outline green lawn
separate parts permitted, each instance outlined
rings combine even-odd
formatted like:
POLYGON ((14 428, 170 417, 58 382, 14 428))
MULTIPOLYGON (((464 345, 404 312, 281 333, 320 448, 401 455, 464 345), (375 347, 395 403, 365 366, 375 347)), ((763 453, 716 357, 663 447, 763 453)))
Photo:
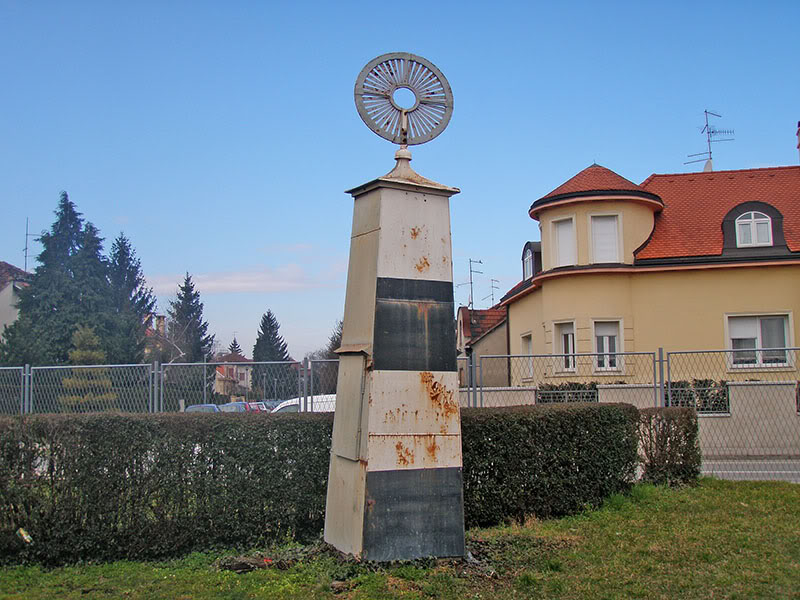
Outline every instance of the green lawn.
POLYGON ((12 567, 0 569, 0 598, 35 600, 55 598, 208 599, 288 598, 512 598, 525 597, 570 599, 675 598, 800 598, 800 485, 775 482, 745 483, 703 479, 698 487, 679 490, 637 486, 629 496, 611 498, 602 509, 568 518, 469 531, 468 546, 478 562, 426 561, 396 566, 378 567, 343 561, 324 549, 277 549, 263 554, 272 557, 272 567, 240 575, 213 567, 222 554, 198 554, 166 563, 121 562, 46 570, 36 567, 12 567))

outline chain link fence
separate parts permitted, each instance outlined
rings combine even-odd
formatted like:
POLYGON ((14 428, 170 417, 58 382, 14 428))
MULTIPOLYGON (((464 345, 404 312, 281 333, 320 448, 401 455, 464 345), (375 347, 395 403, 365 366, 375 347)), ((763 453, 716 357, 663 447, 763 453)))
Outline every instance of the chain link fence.
POLYGON ((0 367, 0 414, 8 415, 19 414, 23 411, 24 404, 24 385, 23 378, 25 374, 24 368, 20 367, 0 367))
POLYGON ((797 369, 799 356, 797 348, 753 349, 742 350, 694 352, 671 352, 667 354, 667 374, 665 386, 665 404, 672 406, 689 406, 698 412, 700 449, 703 457, 703 472, 731 479, 783 479, 800 483, 800 374, 797 369))
POLYGON ((628 402, 640 407, 654 406, 658 403, 659 387, 656 353, 629 353, 607 354, 511 355, 489 355, 466 361, 466 371, 474 375, 467 382, 474 382, 467 394, 462 394, 462 406, 493 407, 564 402, 628 402))
MULTIPOLYGON (((494 407, 565 402, 626 402, 641 408, 656 406, 682 406, 697 410, 704 473, 735 479, 783 479, 800 482, 800 380, 798 348, 747 349, 722 351, 540 355, 500 355, 459 358, 457 362, 460 406, 494 407)), ((30 367, 0 367, 0 414, 53 413, 107 411, 134 412, 176 412, 197 404, 258 403, 258 409, 298 412, 329 412, 335 410, 338 359, 295 362, 262 362, 30 367)))

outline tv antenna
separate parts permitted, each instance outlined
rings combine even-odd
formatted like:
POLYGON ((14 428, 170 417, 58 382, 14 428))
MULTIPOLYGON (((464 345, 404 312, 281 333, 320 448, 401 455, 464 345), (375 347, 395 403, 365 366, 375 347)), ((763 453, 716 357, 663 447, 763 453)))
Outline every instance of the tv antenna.
POLYGON ((24 250, 23 248, 24 256, 24 266, 23 270, 27 273, 27 266, 28 254, 29 246, 28 241, 30 237, 37 237, 36 234, 29 234, 29 219, 30 218, 26 217, 25 243, 24 250))
POLYGON ((473 294, 473 273, 478 274, 482 274, 484 273, 473 268, 473 264, 482 264, 482 260, 474 260, 470 258, 469 261, 469 266, 470 282, 469 280, 470 288, 470 296, 468 305, 470 309, 474 309, 473 294))
POLYGON ((494 292, 495 290, 499 290, 499 287, 494 284, 499 283, 499 280, 491 278, 490 281, 491 293, 482 299, 482 300, 486 300, 486 299, 491 297, 491 306, 495 306, 494 297, 494 292))
POLYGON ((364 123, 377 135, 403 147, 425 143, 440 135, 448 124, 453 112, 453 95, 448 81, 437 67, 425 58, 410 53, 396 52, 379 56, 369 62, 358 75, 355 85, 354 94, 357 110, 364 123))
POLYGON ((716 126, 709 124, 709 116, 721 118, 722 116, 706 109, 704 110, 705 118, 705 126, 701 129, 701 134, 705 134, 707 139, 707 150, 703 152, 688 155, 689 158, 698 157, 702 157, 683 163, 689 164, 706 161, 704 171, 709 171, 713 170, 712 155, 712 143, 734 141, 734 137, 719 137, 722 136, 734 136, 734 129, 718 129, 716 126))

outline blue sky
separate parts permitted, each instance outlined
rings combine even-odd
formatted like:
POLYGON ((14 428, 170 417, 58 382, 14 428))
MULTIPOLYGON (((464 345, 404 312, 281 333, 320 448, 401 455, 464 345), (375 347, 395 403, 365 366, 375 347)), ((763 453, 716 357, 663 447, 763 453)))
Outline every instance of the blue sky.
MULTIPOLYGON (((447 130, 432 142, 413 148, 413 167, 425 176, 463 190, 451 202, 455 283, 468 281, 468 258, 483 260, 475 286, 476 307, 489 306, 490 278, 499 279, 500 295, 521 279, 521 246, 539 233, 526 211, 531 203, 595 161, 638 183, 651 174, 699 170, 703 164, 683 165, 687 154, 704 151, 703 109, 719 112, 718 127, 735 129, 736 141, 715 145, 715 168, 731 169, 798 164, 795 131, 800 115, 800 2, 540 3, 490 2, 383 3, 153 2, 0 2, 0 259, 22 267, 26 216, 34 233, 50 227, 60 190, 66 190, 81 212, 101 230, 109 245, 121 230, 131 239, 164 312, 185 272, 192 273, 205 305, 205 315, 220 344, 227 346, 235 334, 249 355, 261 315, 272 308, 295 358, 322 345, 343 310, 353 200, 342 192, 390 171, 395 147, 366 129, 353 104, 353 82, 364 64, 379 54, 405 50, 428 58, 444 72, 454 91, 455 111, 447 130)), ((456 287, 456 303, 468 302, 468 286, 456 287)), ((32 239, 32 257, 40 250, 32 239)))

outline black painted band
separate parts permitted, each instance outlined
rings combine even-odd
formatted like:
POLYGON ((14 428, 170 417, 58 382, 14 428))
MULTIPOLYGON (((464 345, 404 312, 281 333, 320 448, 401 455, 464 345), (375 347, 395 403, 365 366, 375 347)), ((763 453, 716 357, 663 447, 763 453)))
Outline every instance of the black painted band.
POLYGON ((422 300, 452 303, 454 299, 452 282, 448 281, 422 280, 378 277, 377 282, 377 299, 409 300, 422 300))
POLYGON ((378 370, 430 371, 456 371, 456 349, 454 311, 453 302, 442 302, 391 300, 378 298, 376 302, 373 348, 373 367, 378 370))
POLYGON ((464 532, 462 472, 461 467, 366 472, 366 503, 364 519, 363 558, 376 561, 409 560, 425 557, 456 557, 464 555, 464 532))

